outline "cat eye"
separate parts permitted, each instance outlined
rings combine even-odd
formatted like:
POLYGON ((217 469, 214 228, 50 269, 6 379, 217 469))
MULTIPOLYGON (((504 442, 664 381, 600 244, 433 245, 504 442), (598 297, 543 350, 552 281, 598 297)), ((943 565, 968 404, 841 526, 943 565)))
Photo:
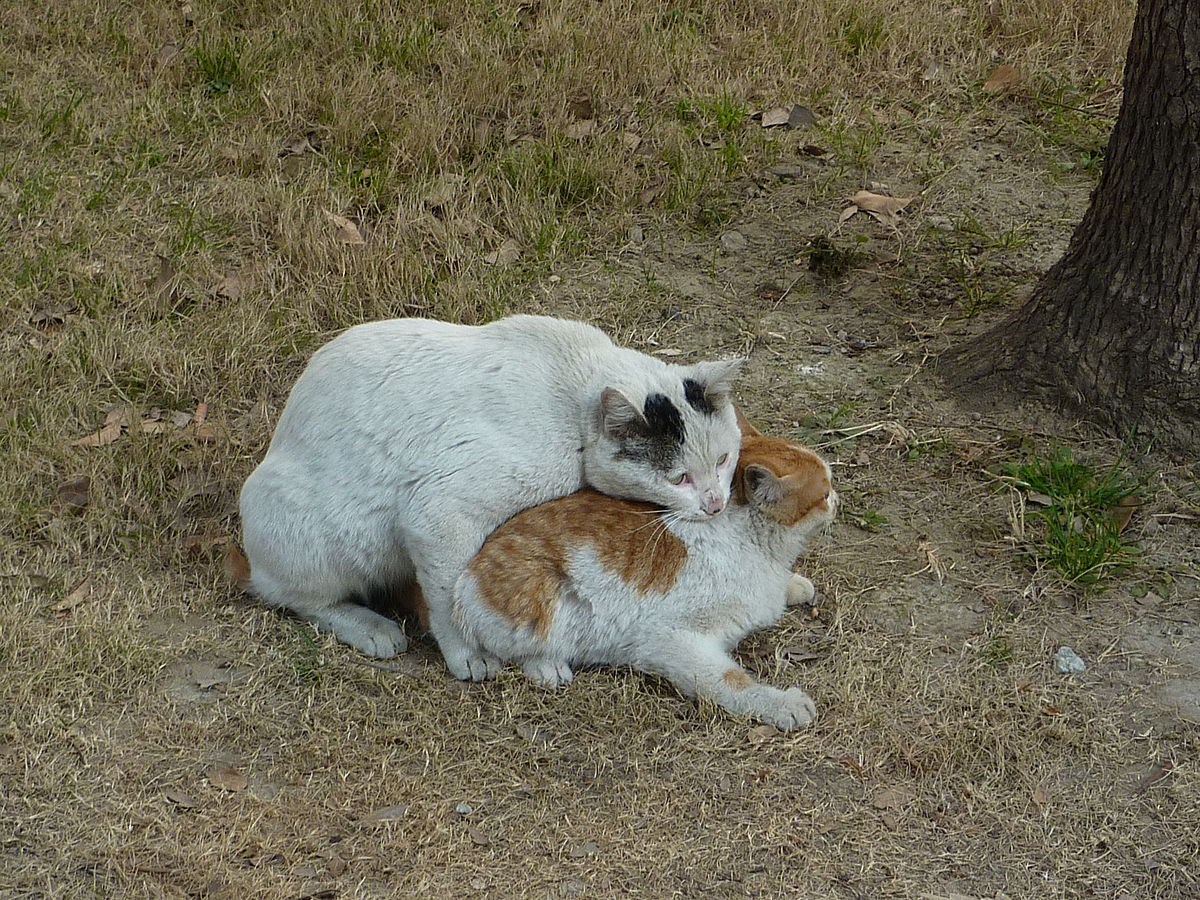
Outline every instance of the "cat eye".
POLYGON ((690 475, 685 472, 677 475, 668 477, 667 479, 670 484, 678 486, 687 482, 690 482, 690 475))
POLYGON ((725 465, 729 458, 729 453, 724 453, 717 459, 717 466, 719 467, 725 465))

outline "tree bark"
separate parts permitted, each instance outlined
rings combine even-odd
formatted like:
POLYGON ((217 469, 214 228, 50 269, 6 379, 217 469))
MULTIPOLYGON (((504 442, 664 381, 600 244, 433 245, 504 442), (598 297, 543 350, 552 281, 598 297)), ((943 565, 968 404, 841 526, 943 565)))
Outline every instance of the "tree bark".
POLYGON ((970 392, 1031 392, 1075 410, 1121 434, 1137 433, 1179 453, 1200 449, 1200 0, 1141 0, 1125 65, 1123 104, 1109 141, 1103 174, 1065 255, 1041 279, 1029 301, 1007 320, 943 358, 943 372, 950 382, 970 392))

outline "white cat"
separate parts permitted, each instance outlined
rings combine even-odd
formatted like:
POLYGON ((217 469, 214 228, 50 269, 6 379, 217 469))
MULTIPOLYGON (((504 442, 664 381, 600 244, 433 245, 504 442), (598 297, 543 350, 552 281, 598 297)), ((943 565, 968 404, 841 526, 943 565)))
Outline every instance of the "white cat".
POLYGON ((728 499, 740 437, 729 395, 740 360, 677 366, 614 344, 601 331, 582 323, 532 316, 515 316, 475 328, 419 319, 388 320, 353 327, 317 351, 291 392, 266 456, 243 486, 240 506, 248 571, 239 571, 243 585, 269 604, 288 608, 367 654, 387 658, 408 646, 399 625, 364 606, 365 601, 399 592, 417 580, 427 604, 429 624, 451 672, 459 678, 490 678, 498 663, 466 643, 450 615, 454 583, 490 532, 518 511, 590 485, 608 494, 650 501, 687 519, 704 520, 720 514, 728 499))
POLYGON ((790 729, 805 725, 815 717, 815 704, 800 687, 783 690, 757 682, 730 657, 730 650, 751 631, 776 623, 788 605, 813 598, 813 584, 790 570, 811 532, 831 522, 838 504, 827 463, 810 450, 762 435, 743 419, 743 441, 735 482, 735 501, 721 518, 705 524, 660 511, 653 507, 584 490, 519 513, 490 536, 456 585, 455 613, 467 636, 496 657, 520 662, 528 678, 554 688, 572 680, 572 666, 596 664, 626 665, 667 677, 686 695, 709 697, 726 709, 790 729))

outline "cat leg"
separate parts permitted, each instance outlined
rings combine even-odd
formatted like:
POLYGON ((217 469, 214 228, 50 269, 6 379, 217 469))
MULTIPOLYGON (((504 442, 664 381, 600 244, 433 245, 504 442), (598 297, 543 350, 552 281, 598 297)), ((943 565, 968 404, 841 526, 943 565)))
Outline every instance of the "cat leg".
POLYGON ((459 680, 480 682, 494 678, 502 667, 501 661, 482 647, 478 641, 468 636, 456 620, 454 587, 460 573, 465 570, 472 554, 452 553, 447 543, 432 564, 417 564, 417 578, 424 594, 428 610, 430 630, 434 635, 449 671, 459 680))
POLYGON ((804 576, 793 573, 787 587, 786 602, 788 606, 812 602, 816 595, 814 583, 804 576))
POLYGON ((252 571, 249 589, 269 605, 283 607, 315 625, 319 631, 333 634, 340 640, 367 655, 378 658, 389 658, 407 650, 407 640, 400 626, 394 621, 360 604, 348 601, 328 602, 329 593, 299 590, 281 584, 267 571, 252 571))
POLYGON ((816 706, 805 692, 795 687, 784 690, 758 682, 735 662, 717 639, 711 636, 687 632, 672 632, 651 642, 644 650, 638 668, 666 676, 686 695, 707 697, 734 714, 751 716, 785 730, 800 728, 812 722, 816 715, 816 706))

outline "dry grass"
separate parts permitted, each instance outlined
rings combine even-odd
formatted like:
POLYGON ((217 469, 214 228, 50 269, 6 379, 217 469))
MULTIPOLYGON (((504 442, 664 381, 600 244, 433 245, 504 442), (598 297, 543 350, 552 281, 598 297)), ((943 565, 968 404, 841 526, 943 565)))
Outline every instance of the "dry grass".
POLYGON ((1014 420, 938 420, 922 355, 975 325, 944 316, 1005 301, 1062 241, 1086 198, 1089 154, 1112 111, 1132 3, 756 2, 497 4, 437 0, 415 15, 392 4, 316 2, 119 6, 72 1, 0 9, 0 298, 0 711, 0 895, 409 896, 922 896, 1194 896, 1199 818, 1195 724, 1163 712, 1156 690, 1188 669, 1189 630, 1131 650, 1142 588, 1165 598, 1156 615, 1187 624, 1197 571, 1194 474, 1163 471, 1138 521, 1146 559, 1106 603, 1087 605, 1013 554, 1001 498, 977 470, 1048 442, 1036 434, 997 441, 1014 420), (538 693, 511 675, 482 688, 451 683, 427 645, 382 670, 286 619, 240 603, 219 580, 214 550, 233 529, 237 487, 264 450, 283 398, 310 351, 336 330, 364 319, 417 313, 473 322, 524 309, 590 317, 640 347, 753 353, 744 402, 762 422, 825 442, 863 530, 846 521, 810 565, 830 601, 812 621, 796 616, 746 649, 749 662, 778 683, 804 683, 823 711, 814 731, 755 742, 746 724, 681 700, 663 685, 619 671, 583 674, 564 695, 538 693), (873 179, 927 188, 922 213, 974 221, 944 237, 920 225, 864 232, 868 284, 816 285, 790 265, 808 234, 827 229, 847 193, 873 179), (897 341, 886 365, 844 353, 812 358, 808 346, 872 327, 897 341), (767 135, 745 113, 796 101, 818 113, 817 131, 767 135), (762 167, 815 141, 832 152, 784 188, 759 178, 762 167), (114 407, 128 407, 134 428, 104 447, 73 445, 114 407), (1062 679, 1044 661, 1068 638, 1094 663, 1088 678, 1062 679), (1001 60, 1026 73, 1020 92, 989 100, 980 85, 1001 60), (164 433, 139 430, 153 409, 192 411, 206 403, 208 433, 159 417, 164 433), (744 259, 721 258, 713 228, 734 220, 753 240, 744 259), (340 243, 326 211, 353 219, 367 243, 340 243), (489 266, 483 258, 511 238, 523 254, 514 266, 489 266), (92 479, 82 512, 58 489, 78 474, 92 479), (892 424, 846 442, 831 428, 879 421, 892 424), (829 380, 797 376, 798 358, 829 364, 829 380), (792 286, 782 300, 751 293, 767 278, 792 286), (980 164, 1002 130, 1005 160, 993 171, 980 164), (1151 786, 1138 780, 1166 760, 1176 769, 1151 786), (649 235, 643 250, 627 254, 631 223, 649 235), (372 823, 368 813, 400 804, 404 814, 372 823), (790 646, 819 657, 807 664, 776 651, 790 646), (596 131, 572 137, 589 114, 596 131))

